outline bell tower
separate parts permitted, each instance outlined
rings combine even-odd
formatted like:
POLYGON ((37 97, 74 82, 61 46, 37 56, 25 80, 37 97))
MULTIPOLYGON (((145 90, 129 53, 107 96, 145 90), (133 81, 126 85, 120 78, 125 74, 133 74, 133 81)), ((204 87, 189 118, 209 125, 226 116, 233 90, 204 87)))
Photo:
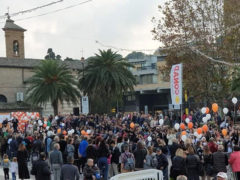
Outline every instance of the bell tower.
POLYGON ((26 30, 19 26, 15 24, 13 20, 12 20, 9 15, 8 17, 5 24, 3 31, 5 31, 5 35, 6 51, 6 57, 9 59, 23 59, 25 58, 24 45, 24 31, 26 31, 26 30))

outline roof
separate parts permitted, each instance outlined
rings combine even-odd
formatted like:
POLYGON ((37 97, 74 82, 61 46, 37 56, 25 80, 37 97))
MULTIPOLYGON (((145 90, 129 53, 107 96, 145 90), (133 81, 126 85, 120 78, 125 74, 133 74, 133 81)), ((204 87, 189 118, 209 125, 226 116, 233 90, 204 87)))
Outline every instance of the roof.
POLYGON ((3 29, 4 31, 7 30, 12 30, 23 31, 27 31, 25 29, 15 24, 14 21, 9 18, 6 20, 6 21, 5 25, 3 29))
MULTIPOLYGON (((0 57, 0 67, 4 67, 21 68, 29 68, 31 69, 39 65, 39 63, 44 59, 11 59, 3 57, 0 57)), ((55 60, 66 65, 71 69, 75 69, 78 70, 83 68, 83 65, 81 61, 67 61, 55 60)))

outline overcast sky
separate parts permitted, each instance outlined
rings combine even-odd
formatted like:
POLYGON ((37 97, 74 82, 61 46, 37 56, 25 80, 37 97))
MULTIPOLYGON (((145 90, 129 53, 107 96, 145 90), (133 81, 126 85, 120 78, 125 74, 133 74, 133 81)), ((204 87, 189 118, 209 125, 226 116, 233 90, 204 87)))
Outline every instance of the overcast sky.
MULTIPOLYGON (((120 48, 137 49, 153 49, 159 47, 159 42, 153 40, 151 32, 153 25, 151 21, 152 17, 158 15, 157 6, 164 0, 94 0, 83 5, 52 14, 21 21, 16 20, 37 15, 76 4, 86 0, 64 0, 63 2, 22 15, 11 18, 20 26, 26 29, 25 36, 25 58, 43 58, 46 54, 47 49, 51 46, 56 54, 60 54, 63 58, 68 57, 79 59, 81 58, 83 48, 83 56, 88 57, 94 55, 98 49, 107 49, 94 42, 97 40, 107 45, 115 46, 120 48)), ((52 2, 58 0, 0 0, 0 16, 7 12, 7 7, 10 7, 10 14, 19 11, 28 9, 52 2)), ((1 30, 0 37, 0 56, 5 57, 5 47, 4 32, 1 30)), ((121 54, 125 55, 129 52, 124 51, 120 51, 121 54)), ((6 21, 4 19, 0 19, 0 22, 6 21)), ((0 26, 3 27, 4 23, 0 23, 0 26)))

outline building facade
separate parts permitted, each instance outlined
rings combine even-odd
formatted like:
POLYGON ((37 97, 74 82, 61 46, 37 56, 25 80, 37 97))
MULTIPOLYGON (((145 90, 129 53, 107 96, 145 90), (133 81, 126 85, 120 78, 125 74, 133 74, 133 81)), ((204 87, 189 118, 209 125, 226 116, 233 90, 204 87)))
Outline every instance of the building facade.
MULTIPOLYGON (((24 39, 24 33, 26 30, 19 26, 14 23, 14 21, 8 18, 4 27, 3 30, 5 33, 6 53, 6 57, 0 57, 0 113, 21 111, 28 112, 40 112, 42 115, 47 116, 54 113, 50 103, 47 103, 46 106, 40 107, 35 107, 25 102, 26 92, 29 85, 25 81, 33 75, 33 68, 37 66, 43 59, 31 59, 25 58, 24 39)), ((63 114, 68 114, 73 113, 73 109, 78 109, 79 112, 80 106, 80 98, 79 103, 74 105, 64 102, 63 104, 59 104, 59 112, 63 114)), ((78 69, 82 69, 82 63, 79 61, 59 61, 60 63, 64 63, 71 69, 74 76, 77 76, 78 69)))
POLYGON ((133 74, 136 78, 137 84, 134 88, 134 92, 128 94, 124 96, 124 112, 132 112, 153 113, 159 111, 167 110, 171 103, 170 90, 170 82, 164 80, 160 70, 162 68, 159 68, 165 64, 165 59, 166 55, 161 54, 159 50, 156 50, 155 55, 147 56, 143 57, 145 58, 131 59, 127 60, 135 67, 130 69, 133 74))

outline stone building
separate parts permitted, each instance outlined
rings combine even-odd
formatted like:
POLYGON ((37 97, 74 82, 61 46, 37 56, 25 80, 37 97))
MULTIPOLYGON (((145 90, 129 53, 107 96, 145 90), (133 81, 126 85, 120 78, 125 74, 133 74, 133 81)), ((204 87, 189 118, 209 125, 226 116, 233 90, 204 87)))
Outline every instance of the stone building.
MULTIPOLYGON (((24 39, 24 33, 26 30, 19 26, 14 23, 14 21, 8 18, 3 29, 5 33, 6 53, 6 57, 0 57, 0 113, 22 111, 29 112, 33 112, 33 111, 42 113, 44 115, 48 115, 53 114, 53 110, 50 103, 43 107, 35 107, 25 102, 26 90, 28 86, 25 81, 33 75, 33 68, 39 64, 42 59, 31 59, 25 58, 24 39)), ((59 105, 59 112, 65 114, 73 113, 73 109, 75 108, 75 111, 78 111, 80 107, 80 98, 79 100, 79 104, 74 105, 72 104, 63 103, 63 105, 59 105)), ((82 68, 82 63, 79 61, 59 61, 62 63, 66 64, 72 71, 74 75, 77 75, 77 71, 82 68)))

